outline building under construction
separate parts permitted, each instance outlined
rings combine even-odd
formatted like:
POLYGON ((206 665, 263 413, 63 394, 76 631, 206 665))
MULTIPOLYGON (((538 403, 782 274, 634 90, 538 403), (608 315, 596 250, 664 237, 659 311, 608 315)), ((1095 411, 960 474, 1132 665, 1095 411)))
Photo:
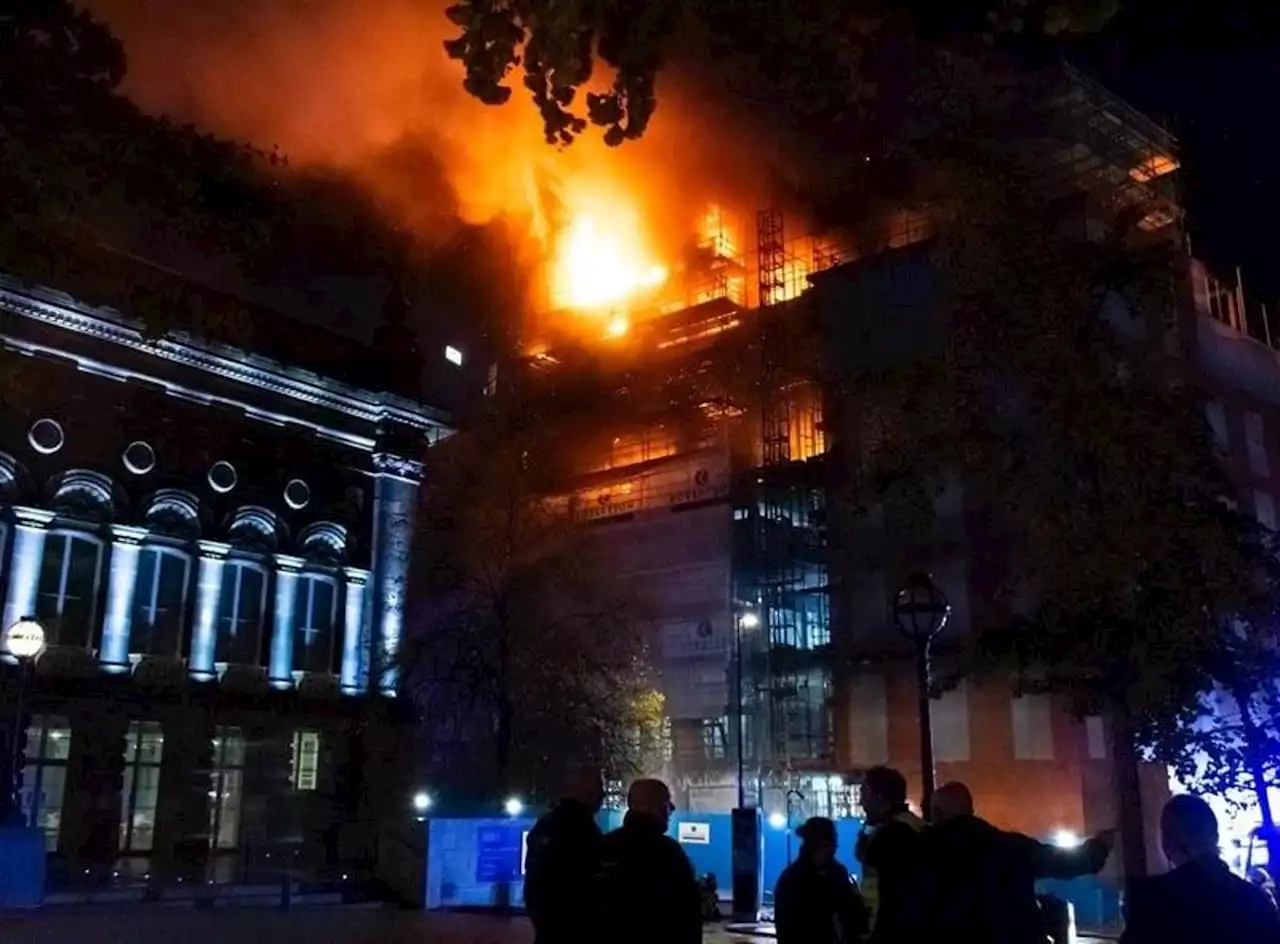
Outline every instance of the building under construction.
MULTIPOLYGON (((882 676, 878 688, 849 683, 848 641, 858 620, 888 624, 892 579, 876 561, 863 561, 858 573, 837 573, 831 530, 834 465, 826 420, 834 390, 824 381, 822 339, 813 330, 812 275, 930 239, 929 209, 898 209, 871 227, 817 227, 806 207, 712 208, 706 211, 684 267, 658 294, 609 314, 604 337, 588 354, 615 379, 622 406, 601 419, 594 441, 582 441, 570 490, 573 514, 598 540, 601 553, 652 602, 657 621, 653 646, 662 674, 673 747, 668 776, 686 810, 724 810, 741 802, 789 815, 841 815, 854 811, 859 770, 892 759, 898 682, 882 676)), ((1167 176, 1178 165, 1168 135, 1113 96, 1071 70, 1055 70, 1033 93, 1045 119, 1027 142, 1051 185, 1068 181, 1106 213, 1140 205, 1143 229, 1168 232, 1179 216, 1167 176)), ((951 693, 937 707, 940 763, 975 762, 981 751, 970 749, 969 716, 959 716, 951 693)), ((554 375, 582 356, 582 345, 544 332, 525 345, 530 369, 554 375)), ((966 619, 969 572, 962 540, 934 573, 946 582, 958 622, 966 619)), ((1012 709, 1014 727, 1059 724, 1026 706, 1012 709)), ((1052 814, 1066 826, 1083 827, 1079 804, 1052 814)))

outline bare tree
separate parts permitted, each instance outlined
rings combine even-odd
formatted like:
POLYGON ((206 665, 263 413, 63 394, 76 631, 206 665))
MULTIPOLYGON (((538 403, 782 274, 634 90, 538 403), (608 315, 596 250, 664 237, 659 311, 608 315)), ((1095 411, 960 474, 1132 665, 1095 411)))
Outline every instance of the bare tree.
POLYGON ((565 760, 592 761, 623 775, 638 768, 651 750, 655 724, 661 726, 661 700, 656 701, 646 665, 644 603, 606 572, 573 522, 568 501, 551 490, 557 479, 548 448, 547 416, 510 397, 474 426, 441 446, 430 469, 411 585, 414 602, 405 650, 407 685, 424 718, 423 738, 433 781, 476 798, 512 790, 526 796, 542 795, 565 760))

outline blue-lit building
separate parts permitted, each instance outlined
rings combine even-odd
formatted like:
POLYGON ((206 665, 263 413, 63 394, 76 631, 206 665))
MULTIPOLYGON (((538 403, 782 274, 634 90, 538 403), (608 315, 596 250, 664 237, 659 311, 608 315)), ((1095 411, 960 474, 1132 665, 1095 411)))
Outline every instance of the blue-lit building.
MULTIPOLYGON (((415 506, 427 448, 449 432, 444 412, 384 389, 380 380, 413 374, 387 354, 248 308, 210 292, 184 310, 236 309, 252 327, 239 345, 203 340, 209 334, 176 330, 152 340, 128 314, 84 306, 65 295, 0 279, 0 346, 4 350, 6 408, 0 418, 0 575, 4 625, 33 615, 47 631, 48 648, 36 662, 28 708, 21 801, 29 821, 44 831, 52 876, 87 881, 146 876, 155 881, 252 880, 288 852, 297 868, 313 872, 356 870, 366 860, 380 813, 392 808, 397 750, 396 663, 415 506)), ((7 718, 12 716, 18 668, 9 654, 0 654, 7 718)))

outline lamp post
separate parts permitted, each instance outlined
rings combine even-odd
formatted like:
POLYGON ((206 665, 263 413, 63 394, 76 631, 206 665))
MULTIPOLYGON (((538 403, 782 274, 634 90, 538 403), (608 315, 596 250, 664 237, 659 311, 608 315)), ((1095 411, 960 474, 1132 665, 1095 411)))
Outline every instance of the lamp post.
POLYGON ((762 877, 763 837, 760 827, 760 810, 746 808, 745 777, 746 773, 745 754, 744 654, 743 632, 760 626, 760 618, 754 611, 746 610, 735 614, 735 692, 737 736, 737 805, 731 815, 732 837, 732 891, 734 920, 741 922, 757 921, 762 894, 761 881, 762 877))
POLYGON ((45 633, 41 624, 34 617, 23 617, 7 629, 4 636, 4 649, 18 660, 19 671, 18 688, 8 740, 9 758, 9 780, 5 787, 9 814, 16 817, 21 815, 21 805, 19 793, 21 752, 19 748, 30 674, 35 661, 45 649, 45 633))
POLYGON ((895 597, 893 607, 894 618, 899 628, 909 639, 913 645, 917 678, 923 790, 922 807, 924 814, 928 817, 936 784, 931 714, 932 646, 944 628, 950 615, 951 607, 945 595, 927 573, 916 573, 909 576, 895 597))
POLYGON ((739 809, 745 808, 745 748, 744 732, 745 724, 743 634, 744 629, 754 629, 759 626, 759 617, 752 611, 745 611, 738 614, 735 620, 735 664, 736 680, 735 689, 737 740, 736 746, 737 762, 737 805, 739 809))

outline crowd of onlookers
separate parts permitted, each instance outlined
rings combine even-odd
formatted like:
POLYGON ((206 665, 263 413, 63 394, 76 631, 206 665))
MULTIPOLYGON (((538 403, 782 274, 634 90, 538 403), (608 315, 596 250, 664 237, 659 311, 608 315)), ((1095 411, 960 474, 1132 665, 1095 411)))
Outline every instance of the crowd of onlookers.
MULTIPOLYGON (((928 800, 928 821, 909 810, 906 780, 897 770, 879 766, 866 772, 860 792, 866 821, 854 851, 863 875, 859 885, 837 860, 838 842, 835 822, 817 816, 798 829, 802 844, 797 858, 785 869, 774 891, 775 929, 779 944, 942 944, 1044 944, 1054 937, 1056 916, 1047 912, 1036 886, 1041 879, 1070 879, 1102 870, 1111 850, 1111 834, 1101 834, 1065 849, 995 827, 977 815, 972 794, 962 783, 945 784, 928 800)), ((717 912, 714 883, 699 882, 681 846, 666 833, 674 807, 667 786, 649 778, 631 784, 624 825, 605 836, 595 822, 604 796, 599 772, 578 770, 565 799, 538 822, 528 839, 524 898, 540 944, 615 942, 622 944, 693 944, 701 941, 703 920, 717 912)), ((1247 881, 1234 875, 1220 857, 1217 817, 1200 797, 1174 796, 1161 813, 1161 843, 1171 870, 1126 887, 1123 944, 1280 944, 1280 915, 1269 876, 1247 881)))

